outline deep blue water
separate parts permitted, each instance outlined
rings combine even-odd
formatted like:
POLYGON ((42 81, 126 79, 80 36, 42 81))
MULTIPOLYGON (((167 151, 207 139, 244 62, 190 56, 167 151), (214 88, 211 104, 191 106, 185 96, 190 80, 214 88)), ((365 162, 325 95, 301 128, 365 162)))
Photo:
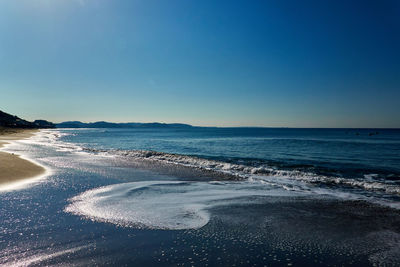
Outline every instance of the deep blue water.
MULTIPOLYGON (((128 151, 144 150, 186 155, 228 163, 236 164, 230 169, 225 167, 225 169, 234 173, 241 173, 235 170, 236 165, 247 166, 254 168, 250 172, 258 174, 279 176, 283 170, 286 176, 291 176, 312 182, 320 182, 323 186, 335 184, 364 189, 371 193, 394 193, 385 196, 397 198, 400 193, 400 129, 302 129, 280 128, 192 128, 190 129, 84 129, 66 130, 70 135, 64 136, 61 140, 78 144, 82 147, 109 151, 113 150, 128 151), (386 190, 385 184, 391 187, 386 190), (343 179, 333 181, 337 178, 343 179)), ((172 158, 167 161, 176 160, 172 158)))
POLYGON ((341 266, 345 265, 368 266, 378 265, 397 266, 400 253, 400 205, 399 196, 400 130, 307 129, 194 128, 190 129, 67 129, 45 130, 28 140, 12 142, 5 150, 32 159, 48 168, 49 172, 45 177, 24 187, 0 192, 0 265, 25 266, 71 265, 76 266, 180 266, 184 265, 205 266, 341 266))
POLYGON ((65 136, 62 140, 77 143, 87 147, 99 149, 145 150, 190 155, 230 162, 241 162, 245 164, 260 164, 265 163, 275 167, 322 169, 343 175, 360 176, 367 174, 380 174, 380 178, 393 179, 400 179, 400 129, 309 129, 253 128, 193 128, 191 129, 89 129, 67 130, 74 135, 65 136))

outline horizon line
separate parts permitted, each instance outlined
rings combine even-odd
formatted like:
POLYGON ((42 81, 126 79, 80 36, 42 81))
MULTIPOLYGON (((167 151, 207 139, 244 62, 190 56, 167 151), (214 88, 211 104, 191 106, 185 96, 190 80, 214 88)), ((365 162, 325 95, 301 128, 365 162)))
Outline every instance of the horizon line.
POLYGON ((150 124, 154 123, 163 124, 181 124, 188 125, 192 127, 203 128, 279 128, 302 129, 396 129, 394 130, 400 129, 400 127, 323 127, 319 126, 319 127, 296 126, 259 126, 255 125, 251 126, 227 126, 205 125, 201 125, 203 126, 182 122, 166 122, 158 121, 142 122, 132 121, 124 122, 106 121, 102 120, 98 121, 91 121, 91 122, 75 120, 67 120, 69 121, 55 122, 54 123, 55 125, 67 122, 79 122, 87 124, 91 124, 101 122, 119 124, 126 124, 133 123, 150 124))

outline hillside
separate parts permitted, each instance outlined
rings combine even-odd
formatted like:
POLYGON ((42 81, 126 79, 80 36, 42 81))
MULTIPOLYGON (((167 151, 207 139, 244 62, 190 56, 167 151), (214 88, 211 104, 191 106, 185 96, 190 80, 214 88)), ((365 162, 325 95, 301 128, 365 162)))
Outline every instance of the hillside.
POLYGON ((35 120, 34 122, 30 122, 13 115, 0 111, 0 127, 17 128, 25 128, 29 129, 40 128, 55 128, 54 124, 45 120, 35 120))
POLYGON ((158 122, 150 123, 114 123, 102 121, 90 123, 85 123, 78 121, 67 121, 69 122, 64 122, 56 124, 57 129, 58 128, 189 128, 194 126, 192 126, 187 124, 175 123, 169 123, 171 124, 163 123, 156 123, 158 122))

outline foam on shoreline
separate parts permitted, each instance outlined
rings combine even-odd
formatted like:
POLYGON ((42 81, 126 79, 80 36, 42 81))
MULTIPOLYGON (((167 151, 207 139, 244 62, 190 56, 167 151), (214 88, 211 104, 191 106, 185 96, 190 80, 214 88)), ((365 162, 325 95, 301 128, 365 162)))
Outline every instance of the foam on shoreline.
POLYGON ((363 199, 373 202, 396 208, 400 208, 397 199, 400 195, 400 185, 395 181, 388 180, 384 181, 380 180, 375 173, 365 177, 347 177, 324 175, 305 170, 291 169, 281 169, 271 166, 267 163, 263 163, 252 165, 243 164, 240 162, 228 162, 216 159, 203 158, 198 156, 141 150, 97 149, 87 147, 83 144, 67 142, 59 139, 64 136, 72 134, 57 130, 42 130, 40 134, 19 142, 52 147, 58 151, 120 159, 121 161, 137 163, 139 167, 148 168, 158 168, 163 172, 163 168, 169 171, 174 171, 178 172, 184 169, 191 169, 202 172, 217 179, 220 177, 224 180, 241 181, 245 181, 257 184, 268 184, 280 187, 288 191, 314 192, 316 194, 335 195, 346 196, 349 194, 358 196, 363 199))
MULTIPOLYGON (((66 212, 85 217, 93 220, 115 224, 120 226, 138 228, 172 230, 197 229, 209 223, 210 217, 208 210, 216 206, 237 203, 254 203, 258 197, 275 196, 293 196, 293 193, 277 189, 271 186, 260 186, 243 182, 191 182, 169 181, 148 181, 117 184, 92 189, 70 199, 70 204, 65 208, 66 212)), ((300 192, 294 195, 305 195, 300 192)))

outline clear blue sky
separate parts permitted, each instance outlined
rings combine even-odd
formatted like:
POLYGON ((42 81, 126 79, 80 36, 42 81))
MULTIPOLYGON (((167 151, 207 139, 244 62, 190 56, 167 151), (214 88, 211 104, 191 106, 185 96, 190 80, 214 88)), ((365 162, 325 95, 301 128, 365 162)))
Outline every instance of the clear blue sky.
POLYGON ((400 127, 400 1, 341 1, 292 1, 158 0, 2 0, 0 4, 0 110, 31 120, 41 118, 57 122, 68 120, 99 121, 183 122, 199 125, 236 126, 344 127, 400 127))

